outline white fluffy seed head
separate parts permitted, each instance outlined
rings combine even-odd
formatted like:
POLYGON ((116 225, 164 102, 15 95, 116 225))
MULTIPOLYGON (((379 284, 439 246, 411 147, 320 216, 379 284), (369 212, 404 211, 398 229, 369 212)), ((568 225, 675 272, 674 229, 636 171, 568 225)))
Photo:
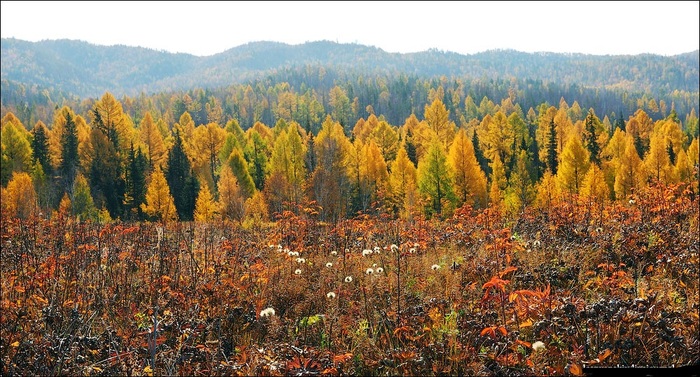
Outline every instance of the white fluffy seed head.
POLYGON ((296 269, 294 273, 296 274, 294 275, 301 275, 302 272, 301 269, 296 269))
POLYGON ((431 266, 431 269, 434 271, 440 269, 440 266, 436 264, 435 264, 431 266))
POLYGON ((367 268, 365 273, 368 275, 372 275, 374 272, 375 271, 371 268, 367 268))
POLYGON ((331 291, 326 294, 327 298, 328 298, 332 299, 336 297, 336 294, 335 293, 331 291))
POLYGON ((347 283, 348 283, 352 282, 352 278, 351 276, 347 276, 344 281, 347 283))

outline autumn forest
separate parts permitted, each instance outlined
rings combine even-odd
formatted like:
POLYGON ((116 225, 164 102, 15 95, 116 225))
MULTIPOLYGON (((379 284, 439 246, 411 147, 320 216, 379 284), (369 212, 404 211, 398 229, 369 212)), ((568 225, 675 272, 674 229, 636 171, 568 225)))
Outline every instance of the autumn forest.
POLYGON ((332 375, 582 375, 593 366, 678 366, 699 364, 699 156, 698 93, 664 76, 664 85, 593 85, 514 78, 415 75, 398 72, 342 73, 342 68, 308 66, 274 69, 243 83, 118 96, 108 90, 93 98, 3 79, 2 128, 2 302, 0 354, 3 374, 332 375))

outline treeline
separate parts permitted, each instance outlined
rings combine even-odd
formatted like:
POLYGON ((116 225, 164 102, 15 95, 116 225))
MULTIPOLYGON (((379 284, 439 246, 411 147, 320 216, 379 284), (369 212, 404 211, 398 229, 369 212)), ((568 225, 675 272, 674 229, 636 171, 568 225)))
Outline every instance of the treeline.
MULTIPOLYGON (((185 111, 189 112, 196 124, 212 122, 223 124, 235 118, 245 131, 258 121, 271 126, 281 119, 287 122, 295 121, 314 133, 318 132, 326 114, 332 115, 349 134, 356 119, 365 118, 372 113, 383 116, 390 124, 399 125, 412 114, 422 114, 424 105, 439 97, 443 101, 451 120, 459 126, 465 126, 474 119, 480 120, 486 115, 494 115, 498 107, 515 106, 522 116, 529 108, 536 108, 543 103, 559 106, 563 100, 581 113, 592 107, 603 121, 612 124, 625 120, 637 110, 642 109, 655 121, 665 118, 673 112, 681 119, 684 130, 688 135, 697 135, 697 128, 693 120, 698 111, 698 91, 636 92, 618 88, 593 88, 580 85, 525 79, 453 78, 444 77, 428 78, 403 74, 357 74, 319 66, 307 66, 303 68, 280 70, 262 79, 215 89, 195 89, 185 92, 179 91, 120 98, 125 110, 137 125, 149 111, 154 118, 163 118, 167 123, 174 124, 185 111)), ((63 92, 2 80, 2 115, 12 112, 26 125, 34 125, 38 120, 49 123, 56 109, 67 106, 82 114, 90 111, 97 99, 81 99, 63 92)))
MULTIPOLYGON (((593 108, 584 109, 575 101, 571 106, 562 98, 556 107, 545 102, 523 111, 516 91, 496 105, 485 97, 477 104, 468 94, 463 101, 441 85, 427 88, 421 111, 413 111, 397 125, 370 106, 364 107, 365 117, 358 117, 358 96, 337 85, 330 90, 328 112, 311 89, 292 91, 289 84, 277 84, 263 97, 250 86, 230 96, 243 95, 242 106, 230 110, 253 125, 242 128, 240 118, 226 116, 225 106, 203 89, 197 97, 158 96, 119 100, 109 93, 96 100, 56 109, 49 125, 40 120, 28 127, 11 111, 2 117, 2 202, 4 215, 26 217, 39 213, 48 216, 54 211, 67 212, 85 219, 233 221, 249 225, 275 219, 276 214, 305 211, 327 222, 363 214, 410 218, 417 216, 444 217, 465 206, 496 209, 516 217, 527 205, 547 209, 562 200, 582 199, 599 209, 609 200, 634 200, 635 191, 652 184, 686 184, 690 195, 698 194, 698 121, 693 108, 682 120, 672 106, 652 116, 642 107, 625 118, 599 118, 593 108), (264 123, 266 111, 274 112, 275 124, 264 123), (199 98, 209 98, 202 110, 199 98)), ((379 93, 379 102, 393 99, 379 93)))

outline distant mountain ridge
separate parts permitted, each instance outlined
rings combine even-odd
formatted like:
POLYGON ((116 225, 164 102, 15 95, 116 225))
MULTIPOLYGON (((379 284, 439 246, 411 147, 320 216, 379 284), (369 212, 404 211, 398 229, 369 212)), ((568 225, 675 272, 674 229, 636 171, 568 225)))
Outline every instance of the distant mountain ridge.
POLYGON ((139 47, 118 46, 101 46, 74 40, 49 40, 34 42, 3 38, 1 45, 1 78, 8 81, 54 89, 82 97, 100 97, 106 90, 117 96, 205 88, 222 87, 267 75, 281 69, 321 66, 369 74, 406 74, 424 77, 466 77, 500 79, 512 77, 580 85, 590 87, 620 88, 632 91, 671 92, 675 90, 697 92, 700 85, 698 51, 668 57, 651 54, 608 56, 548 53, 525 53, 512 50, 495 50, 469 55, 433 50, 409 54, 389 53, 375 47, 322 41, 293 45, 275 42, 253 42, 233 48, 218 54, 202 57, 181 53, 171 53, 139 47))

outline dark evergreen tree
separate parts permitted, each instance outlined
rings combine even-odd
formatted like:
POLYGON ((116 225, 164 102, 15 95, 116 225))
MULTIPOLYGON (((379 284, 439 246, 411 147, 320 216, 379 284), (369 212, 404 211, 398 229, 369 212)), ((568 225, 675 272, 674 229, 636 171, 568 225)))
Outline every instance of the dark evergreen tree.
POLYGON ((172 195, 179 218, 184 221, 189 221, 193 220, 195 205, 199 187, 197 180, 192 175, 190 162, 186 156, 179 131, 175 130, 175 136, 174 143, 168 154, 168 167, 165 175, 172 195))
POLYGON ((671 165, 675 165, 676 163, 676 154, 673 148, 673 144, 669 141, 667 147, 667 153, 669 157, 669 161, 671 165))
POLYGON ((644 158, 645 155, 647 150, 646 145, 645 147, 644 142, 641 138, 638 133, 634 135, 634 145, 638 155, 641 157, 639 158, 644 158))
POLYGON ((557 143, 557 135, 556 126, 553 119, 550 122, 550 130, 547 148, 547 166, 552 174, 556 175, 558 166, 557 143))
POLYGON ((261 190, 263 189, 267 174, 267 162, 268 164, 267 152, 268 146, 258 132, 252 132, 250 139, 246 145, 244 155, 249 167, 248 169, 253 180, 257 190, 261 190))
POLYGON ((619 117, 616 119, 614 128, 619 128, 623 131, 627 130, 626 129, 626 125, 624 120, 624 116, 621 110, 619 117))
POLYGON ((587 149, 589 153, 589 158, 592 163, 594 163, 600 167, 600 147, 597 141, 596 128, 595 126, 594 115, 590 110, 585 120, 584 142, 587 149))
POLYGON ((536 130, 534 123, 529 123, 528 130, 530 138, 530 143, 528 147, 528 154, 530 158, 531 163, 529 167, 530 169, 530 177, 533 182, 539 182, 543 172, 543 168, 542 163, 539 157, 539 146, 536 137, 535 138, 536 130))
POLYGON ((146 181, 146 172, 148 165, 147 157, 142 152, 140 148, 135 151, 132 143, 127 161, 126 180, 126 191, 124 203, 128 218, 139 219, 143 218, 142 211, 140 205, 145 202, 145 197, 147 188, 146 181))
POLYGON ((77 170, 79 165, 77 127, 69 110, 64 112, 65 122, 66 120, 65 127, 61 142, 61 160, 59 168, 59 172, 61 176, 64 191, 72 195, 72 191, 73 183, 77 174, 77 170))
POLYGON ((123 214, 123 208, 125 187, 125 183, 122 174, 122 168, 119 157, 114 145, 99 127, 94 127, 91 132, 90 138, 92 153, 92 159, 89 173, 89 177, 92 194, 95 201, 96 206, 106 208, 112 218, 120 218, 123 214))
POLYGON ((46 127, 41 123, 39 121, 31 131, 33 137, 31 143, 32 155, 33 159, 36 163, 40 164, 44 173, 49 178, 52 174, 52 167, 50 162, 49 147, 49 141, 46 127))
POLYGON ((415 143, 413 137, 412 131, 409 128, 406 133, 405 146, 406 151, 409 159, 414 165, 415 166, 417 166, 417 155, 415 143))
POLYGON ((316 154, 314 144, 315 143, 313 134, 309 134, 309 136, 306 147, 307 149, 305 158, 305 162, 307 170, 307 177, 310 177, 313 173, 316 167, 317 162, 316 159, 316 154))
POLYGON ((472 142, 474 149, 475 156, 480 167, 487 177, 490 177, 491 173, 491 169, 489 165, 489 161, 484 155, 479 143, 478 135, 474 130, 472 138, 472 142))

